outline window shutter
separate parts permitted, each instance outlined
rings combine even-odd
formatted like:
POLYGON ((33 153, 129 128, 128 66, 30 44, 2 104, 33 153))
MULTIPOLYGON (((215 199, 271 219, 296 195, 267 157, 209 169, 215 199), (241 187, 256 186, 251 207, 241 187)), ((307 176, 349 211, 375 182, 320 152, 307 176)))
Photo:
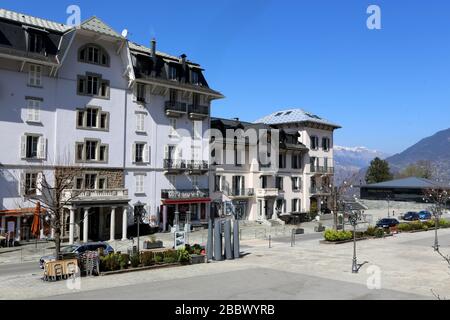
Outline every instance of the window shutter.
POLYGON ((40 120, 40 110, 39 103, 36 105, 35 106, 33 110, 34 110, 34 116, 33 120, 36 122, 39 122, 40 120))
POLYGON ((133 86, 132 95, 132 100, 133 102, 137 102, 137 84, 136 82, 133 86))
POLYGON ((140 115, 138 112, 136 115, 136 131, 141 131, 140 124, 140 115))
POLYGON ((19 191, 18 189, 19 193, 20 196, 24 196, 25 194, 25 174, 24 172, 20 172, 19 191))
POLYGON ((42 172, 40 172, 37 174, 36 187, 36 195, 42 195, 42 186, 43 176, 42 172))
POLYGON ((166 145, 164 147, 164 159, 169 159, 169 147, 170 146, 166 145))
POLYGON ((177 149, 178 159, 182 159, 183 155, 183 154, 182 150, 183 151, 181 147, 178 147, 177 149))
POLYGON ((144 145, 143 156, 143 160, 145 163, 149 163, 150 156, 149 152, 150 154, 150 148, 148 144, 146 144, 144 145))
POLYGON ((132 145, 132 162, 135 162, 136 158, 136 145, 134 142, 132 145))
POLYGON ((37 157, 40 159, 45 159, 46 153, 46 139, 42 136, 40 136, 38 140, 38 144, 37 157))
POLYGON ((27 138, 24 134, 24 136, 21 136, 21 158, 26 158, 26 142, 27 138))
POLYGON ((245 176, 242 176, 241 179, 241 190, 244 190, 241 192, 244 192, 245 186, 245 176))
POLYGON ((151 101, 151 89, 150 85, 145 85, 145 101, 146 103, 150 103, 151 101))

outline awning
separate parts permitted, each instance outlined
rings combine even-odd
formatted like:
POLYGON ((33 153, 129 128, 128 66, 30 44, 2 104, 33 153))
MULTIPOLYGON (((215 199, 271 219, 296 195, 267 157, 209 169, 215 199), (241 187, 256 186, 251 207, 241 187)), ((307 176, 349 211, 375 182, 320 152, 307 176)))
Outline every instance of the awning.
POLYGON ((168 199, 162 200, 162 203, 165 204, 183 204, 202 203, 207 203, 211 202, 211 199, 209 198, 192 198, 190 199, 175 199, 177 200, 168 199))

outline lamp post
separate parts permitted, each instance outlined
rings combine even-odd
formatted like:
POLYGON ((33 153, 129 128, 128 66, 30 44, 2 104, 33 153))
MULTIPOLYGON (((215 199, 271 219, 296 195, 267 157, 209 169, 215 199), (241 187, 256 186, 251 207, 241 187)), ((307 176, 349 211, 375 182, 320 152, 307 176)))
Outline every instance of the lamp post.
POLYGON ((139 231, 140 226, 140 222, 142 213, 142 209, 143 205, 139 200, 138 202, 134 204, 134 208, 135 208, 134 212, 135 218, 135 222, 137 219, 137 252, 139 255, 140 249, 139 231))
POLYGON ((367 262, 360 264, 357 263, 356 248, 356 227, 358 223, 358 218, 359 214, 358 211, 351 211, 349 218, 350 223, 353 227, 353 245, 354 243, 353 250, 352 269, 352 273, 358 273, 360 268, 367 262))
POLYGON ((389 192, 387 195, 388 209, 388 219, 390 216, 390 203, 391 195, 389 192))

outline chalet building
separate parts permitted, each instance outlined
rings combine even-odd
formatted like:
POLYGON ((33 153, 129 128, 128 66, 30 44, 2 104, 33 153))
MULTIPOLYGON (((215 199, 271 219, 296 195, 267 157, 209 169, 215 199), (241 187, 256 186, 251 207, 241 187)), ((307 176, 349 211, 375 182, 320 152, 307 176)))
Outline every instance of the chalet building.
MULTIPOLYGON (((151 41, 149 47, 131 42, 95 16, 86 20, 78 28, 6 10, 0 8, 0 134, 4 151, 0 155, 0 212, 2 232, 13 234, 17 240, 28 239, 34 205, 30 198, 39 199, 39 188, 43 176, 57 178, 56 173, 65 174, 76 171, 72 186, 63 193, 67 204, 62 222, 64 239, 71 243, 78 241, 127 239, 127 226, 132 225, 135 209, 143 210, 146 223, 162 224, 165 230, 173 224, 174 212, 190 213, 193 221, 206 220, 210 202, 208 176, 209 168, 208 138, 204 134, 209 129, 211 101, 222 98, 222 94, 209 88, 200 65, 188 60, 184 54, 178 57, 157 51, 155 39, 151 41)), ((41 236, 50 236, 53 230, 42 230, 41 236)))

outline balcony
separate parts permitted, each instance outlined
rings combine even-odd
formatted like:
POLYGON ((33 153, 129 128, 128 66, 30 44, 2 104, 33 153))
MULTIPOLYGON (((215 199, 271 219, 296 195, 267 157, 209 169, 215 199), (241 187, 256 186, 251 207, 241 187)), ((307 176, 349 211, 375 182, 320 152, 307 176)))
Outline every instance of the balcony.
POLYGON ((331 194, 331 191, 326 188, 315 186, 314 186, 310 188, 310 194, 313 195, 327 195, 331 194))
POLYGON ((209 190, 207 189, 179 189, 181 190, 173 189, 164 189, 162 190, 161 191, 161 199, 168 200, 186 200, 194 198, 208 198, 209 196, 209 190))
POLYGON ((165 112, 167 116, 174 117, 179 117, 187 113, 187 107, 186 103, 179 102, 173 101, 166 101, 165 104, 165 112))
POLYGON ((240 198, 252 197, 255 195, 254 188, 239 188, 237 189, 233 189, 229 190, 228 195, 229 197, 240 198))
POLYGON ((73 189, 64 190, 62 197, 62 202, 72 202, 95 201, 103 201, 124 200, 128 200, 128 189, 85 189, 81 190, 73 189))
POLYGON ((163 167, 167 174, 168 173, 179 173, 184 171, 188 169, 187 168, 186 160, 176 159, 164 159, 163 162, 163 167))
POLYGON ((189 117, 190 119, 201 120, 209 116, 209 108, 208 106, 198 105, 192 105, 192 104, 188 106, 188 111, 189 117))
POLYGON ((257 189, 256 190, 256 196, 260 198, 269 198, 278 197, 279 193, 279 189, 275 188, 259 188, 257 189))
POLYGON ((190 174, 201 173, 201 174, 205 173, 209 171, 209 165, 207 161, 201 160, 192 160, 187 163, 187 165, 188 169, 190 173, 190 174))
POLYGON ((311 165, 310 167, 310 171, 311 173, 326 174, 334 174, 334 167, 317 166, 311 165))

